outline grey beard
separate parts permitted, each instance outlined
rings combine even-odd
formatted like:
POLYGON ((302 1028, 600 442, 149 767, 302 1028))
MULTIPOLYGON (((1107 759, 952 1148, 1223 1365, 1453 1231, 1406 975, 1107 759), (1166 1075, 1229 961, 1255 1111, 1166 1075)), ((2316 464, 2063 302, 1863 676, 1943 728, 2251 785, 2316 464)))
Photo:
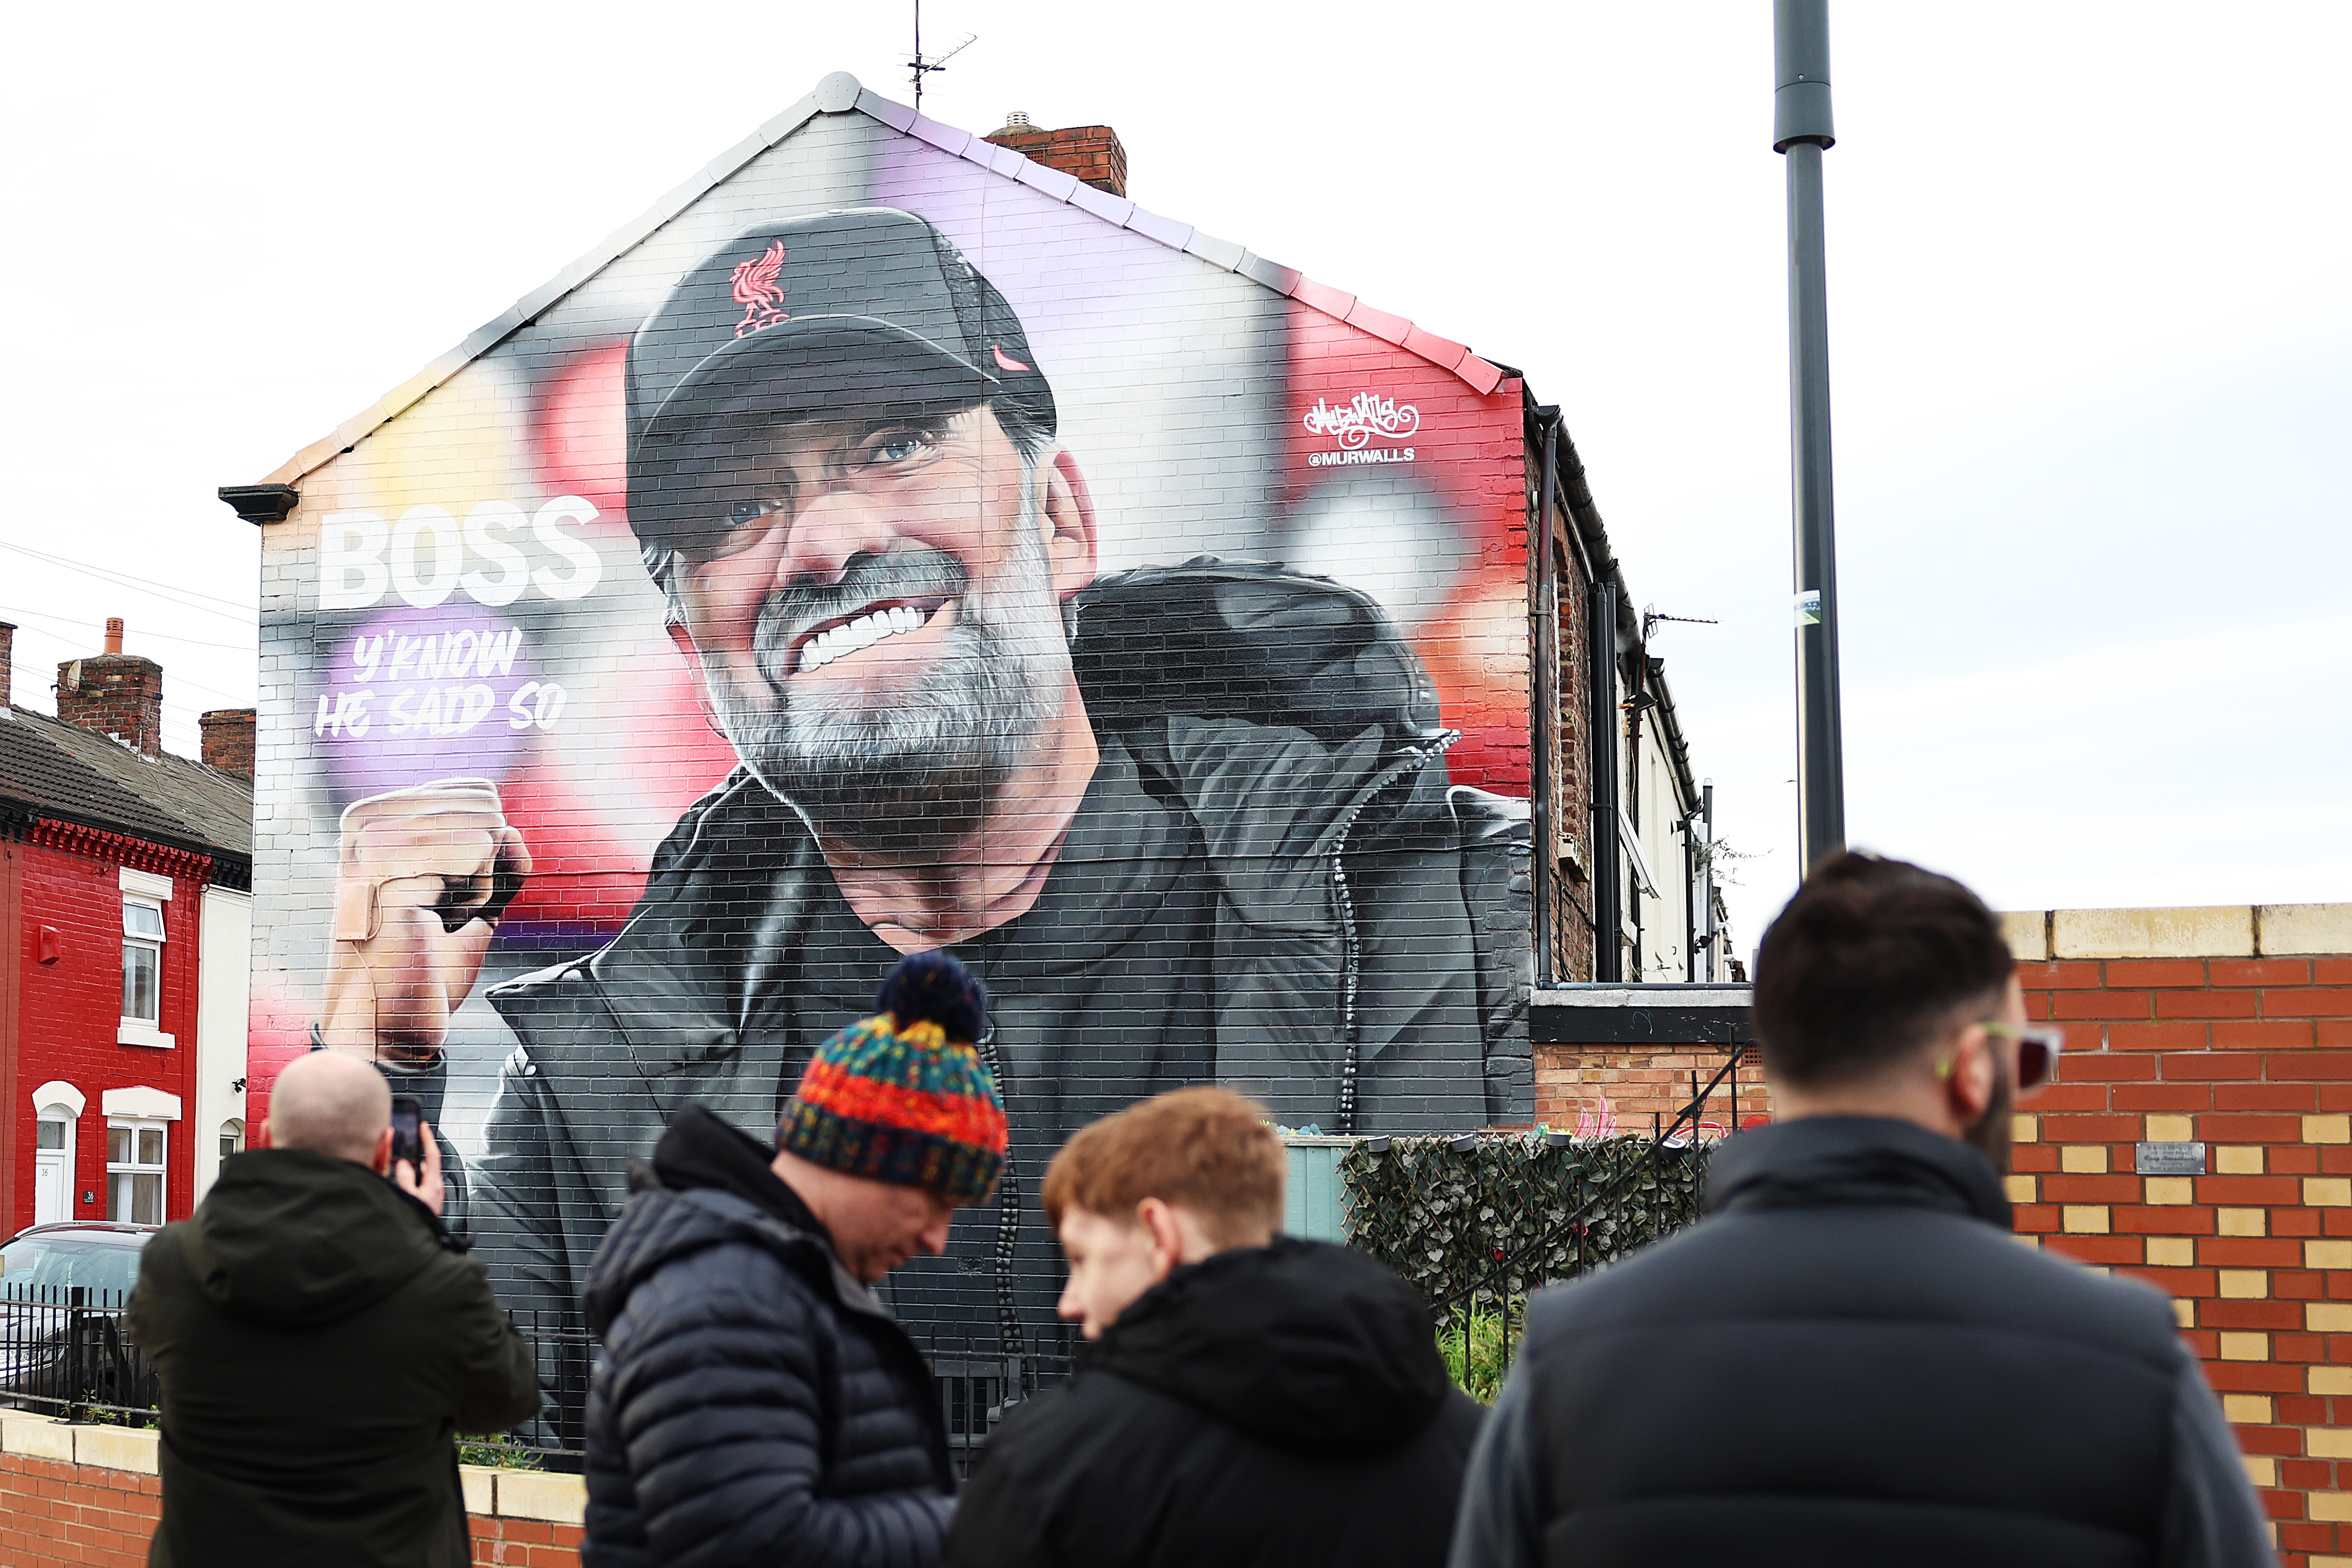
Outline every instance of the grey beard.
POLYGON ((722 727, 754 776, 824 832, 853 844, 895 850, 935 850, 971 839, 1011 771, 1028 758, 1041 731, 1063 714, 1070 670, 1067 644, 1032 498, 1026 498, 1004 580, 989 594, 971 593, 962 564, 943 551, 921 547, 854 560, 838 585, 779 589, 763 605, 752 644, 765 689, 745 692, 719 660, 706 658, 705 668, 722 727), (873 706, 813 696, 788 685, 792 640, 809 625, 875 601, 927 592, 957 594, 957 618, 933 666, 891 701, 873 706))

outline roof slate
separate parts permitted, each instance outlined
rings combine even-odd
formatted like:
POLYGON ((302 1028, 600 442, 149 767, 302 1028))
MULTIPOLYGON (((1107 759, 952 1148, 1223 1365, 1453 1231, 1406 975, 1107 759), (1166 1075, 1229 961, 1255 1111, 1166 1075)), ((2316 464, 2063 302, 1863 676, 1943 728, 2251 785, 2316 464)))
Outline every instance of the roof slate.
POLYGON ((19 707, 0 707, 0 798, 28 811, 226 859, 240 868, 250 864, 254 793, 250 782, 187 758, 142 755, 109 737, 19 707))

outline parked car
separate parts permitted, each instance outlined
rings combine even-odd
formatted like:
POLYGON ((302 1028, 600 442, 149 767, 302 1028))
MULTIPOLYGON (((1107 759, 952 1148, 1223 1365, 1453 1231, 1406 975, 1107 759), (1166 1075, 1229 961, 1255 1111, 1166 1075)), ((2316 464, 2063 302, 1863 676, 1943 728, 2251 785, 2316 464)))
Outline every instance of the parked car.
POLYGON ((110 1222, 66 1222, 31 1227, 0 1246, 0 1405, 50 1410, 79 1404, 142 1408, 154 1401, 154 1377, 144 1358, 121 1336, 121 1315, 137 1279, 140 1250, 159 1227, 110 1222))

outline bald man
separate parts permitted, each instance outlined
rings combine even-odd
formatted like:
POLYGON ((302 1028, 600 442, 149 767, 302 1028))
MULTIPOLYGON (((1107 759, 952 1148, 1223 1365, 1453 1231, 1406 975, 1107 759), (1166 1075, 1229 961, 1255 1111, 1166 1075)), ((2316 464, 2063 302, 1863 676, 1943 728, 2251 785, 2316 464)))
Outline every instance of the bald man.
POLYGON ((356 1057, 320 1051, 290 1064, 275 1082, 267 1127, 270 1146, 232 1156, 191 1219, 166 1227, 145 1249, 125 1326, 158 1368, 162 1387, 162 1516, 150 1549, 150 1566, 347 1564, 404 1568, 461 1568, 471 1556, 453 1445, 456 1434, 505 1431, 537 1414, 538 1392, 529 1349, 509 1326, 481 1265, 452 1246, 438 1217, 443 1195, 437 1145, 426 1128, 422 1166, 393 1161, 390 1089, 379 1070, 356 1057))

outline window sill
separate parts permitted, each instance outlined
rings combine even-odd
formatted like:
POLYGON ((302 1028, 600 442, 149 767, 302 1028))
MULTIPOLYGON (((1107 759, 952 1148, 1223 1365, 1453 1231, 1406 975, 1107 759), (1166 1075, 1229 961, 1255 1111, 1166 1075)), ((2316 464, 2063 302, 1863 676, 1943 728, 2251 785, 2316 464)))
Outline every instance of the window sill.
POLYGON ((176 1036, 161 1031, 152 1025, 142 1021, 125 1019, 121 1022, 117 1038, 118 1044, 161 1049, 171 1049, 176 1046, 176 1036))

